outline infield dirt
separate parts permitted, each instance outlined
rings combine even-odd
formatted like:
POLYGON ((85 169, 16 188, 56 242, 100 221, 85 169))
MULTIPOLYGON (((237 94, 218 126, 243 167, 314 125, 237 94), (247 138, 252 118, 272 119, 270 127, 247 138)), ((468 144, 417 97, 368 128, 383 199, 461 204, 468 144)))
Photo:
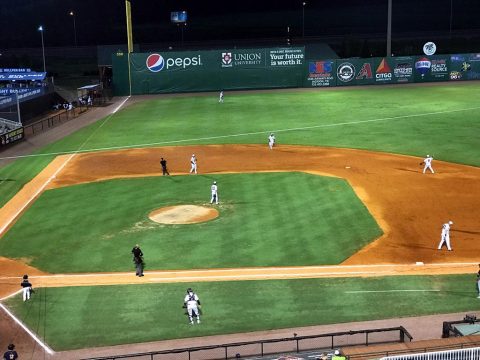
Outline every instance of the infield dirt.
MULTIPOLYGON (((199 174, 210 174, 252 172, 300 171, 318 175, 346 178, 384 232, 382 236, 346 260, 341 265, 357 265, 408 264, 413 268, 399 267, 399 274, 465 273, 472 272, 476 268, 471 264, 479 261, 480 247, 480 233, 477 208, 480 198, 480 168, 437 161, 433 163, 436 174, 422 174, 419 158, 360 150, 301 146, 278 146, 273 151, 262 145, 210 145, 198 146, 148 148, 86 153, 58 157, 10 201, 16 208, 27 207, 36 189, 46 184, 45 188, 49 189, 115 178, 161 176, 160 157, 167 158, 171 175, 187 175, 189 170, 189 158, 193 152, 197 156, 199 174), (449 220, 455 221, 451 231, 453 251, 437 250, 442 224, 449 220), (451 262, 453 266, 427 266, 451 262), (424 267, 412 266, 418 262, 425 263, 424 267), (452 263, 470 263, 454 267, 452 263)), ((0 264, 3 274, 43 274, 18 262, 2 260, 0 264)), ((105 279, 96 278, 95 283, 130 283, 119 276, 105 275, 105 279)), ((0 211, 0 226, 12 219, 11 207, 6 205, 0 211)), ((46 279, 40 282, 45 286, 62 286, 63 280, 46 279)), ((70 284, 87 284, 79 277, 68 280, 70 284)), ((362 276, 373 271, 357 268, 355 272, 362 276)), ((215 276, 200 273, 194 273, 200 278, 207 277, 211 282, 215 276)), ((11 293, 12 287, 6 286, 0 291, 0 295, 11 293)), ((267 269, 259 267, 257 276, 268 273, 267 269)), ((318 277, 318 270, 312 268, 312 277, 318 277)), ((354 273, 346 266, 345 273, 354 273)), ((239 279, 245 276, 239 270, 239 279)), ((302 272, 309 272, 308 266, 302 272)), ((300 277, 309 276, 304 273, 300 277)), ((272 274, 264 276, 272 278, 272 274)))

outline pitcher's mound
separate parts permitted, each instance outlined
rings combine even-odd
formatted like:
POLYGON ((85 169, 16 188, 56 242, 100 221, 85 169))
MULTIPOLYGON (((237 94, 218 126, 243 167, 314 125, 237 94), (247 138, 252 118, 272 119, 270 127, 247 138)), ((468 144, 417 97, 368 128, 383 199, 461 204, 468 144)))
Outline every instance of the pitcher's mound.
POLYGON ((163 224, 187 224, 198 223, 208 221, 216 218, 219 214, 216 209, 202 206, 190 205, 181 205, 177 206, 172 206, 160 208, 153 211, 149 214, 149 218, 153 221, 163 224))

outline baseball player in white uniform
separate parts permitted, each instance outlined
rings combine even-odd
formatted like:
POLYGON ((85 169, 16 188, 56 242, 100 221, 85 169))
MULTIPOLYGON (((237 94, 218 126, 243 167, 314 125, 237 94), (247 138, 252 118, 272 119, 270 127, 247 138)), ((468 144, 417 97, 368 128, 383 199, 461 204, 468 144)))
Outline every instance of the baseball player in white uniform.
POLYGON ((433 157, 429 156, 431 155, 426 155, 428 156, 423 160, 424 166, 423 173, 425 174, 427 169, 429 169, 433 175, 434 171, 431 165, 432 163, 433 157))
POLYGON ((210 204, 211 204, 215 201, 216 205, 217 204, 219 203, 218 194, 218 190, 217 183, 215 180, 211 186, 211 199, 210 204))
POLYGON ((441 250, 443 245, 445 244, 448 250, 451 251, 450 238, 449 234, 450 228, 453 223, 454 222, 450 221, 447 223, 443 224, 442 229, 441 236, 441 240, 438 246, 438 250, 441 250))
POLYGON ((275 143, 275 137, 273 133, 271 133, 268 138, 268 143, 270 150, 272 150, 275 143))
POLYGON ((219 94, 219 103, 223 103, 224 101, 224 93, 222 89, 219 94))
POLYGON ((195 156, 195 154, 192 154, 190 162, 191 162, 191 168, 190 173, 194 173, 197 174, 197 160, 195 156))
POLYGON ((199 311, 200 301, 196 293, 194 293, 192 289, 188 287, 187 292, 187 293, 184 299, 184 307, 186 307, 190 323, 192 325, 194 324, 193 317, 194 315, 196 318, 197 324, 200 324, 200 315, 199 311))

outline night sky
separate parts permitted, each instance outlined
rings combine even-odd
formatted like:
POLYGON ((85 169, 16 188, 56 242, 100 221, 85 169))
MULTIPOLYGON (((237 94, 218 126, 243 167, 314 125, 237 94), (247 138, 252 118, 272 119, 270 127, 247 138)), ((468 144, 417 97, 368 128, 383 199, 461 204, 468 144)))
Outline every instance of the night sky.
MULTIPOLYGON (((240 1, 164 0, 131 0, 134 43, 167 43, 179 40, 180 28, 170 22, 170 12, 184 10, 188 12, 189 19, 184 31, 185 41, 209 41, 239 39, 280 38, 285 36, 289 25, 292 37, 301 37, 304 18, 305 37, 339 36, 355 36, 361 34, 382 34, 386 32, 387 0, 344 0, 340 1, 306 0, 305 13, 303 18, 303 1, 244 0, 240 1)), ((119 0, 0 0, 0 49, 40 46, 40 38, 37 28, 41 23, 45 28, 45 46, 74 46, 73 17, 67 14, 74 10, 78 46, 126 43, 125 16, 125 1, 119 0)), ((393 0, 393 37, 408 33, 423 35, 431 33, 450 33, 451 3, 453 6, 452 31, 471 31, 477 35, 480 31, 480 0, 393 0)))

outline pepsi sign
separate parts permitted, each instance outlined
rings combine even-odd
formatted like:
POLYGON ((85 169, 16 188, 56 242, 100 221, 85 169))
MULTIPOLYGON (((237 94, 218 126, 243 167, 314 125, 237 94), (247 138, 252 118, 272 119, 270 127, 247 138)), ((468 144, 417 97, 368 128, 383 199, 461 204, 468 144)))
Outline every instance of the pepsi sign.
POLYGON ((164 58, 159 54, 154 53, 154 54, 149 55, 146 60, 146 65, 148 69, 152 72, 158 72, 162 70, 164 68, 165 64, 164 58))
POLYGON ((148 69, 152 72, 161 72, 164 68, 167 70, 171 69, 180 68, 185 69, 191 66, 199 66, 203 65, 201 61, 201 55, 190 57, 186 57, 168 58, 164 59, 162 55, 155 53, 148 56, 146 61, 146 65, 148 69))

